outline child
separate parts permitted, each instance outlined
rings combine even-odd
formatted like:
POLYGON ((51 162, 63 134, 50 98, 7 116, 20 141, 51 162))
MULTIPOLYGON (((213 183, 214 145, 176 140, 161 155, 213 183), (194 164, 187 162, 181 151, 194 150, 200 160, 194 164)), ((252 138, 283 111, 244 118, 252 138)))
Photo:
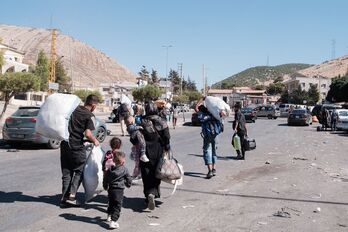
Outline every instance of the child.
POLYGON ((125 154, 121 151, 115 150, 112 152, 113 156, 113 160, 116 166, 113 166, 109 169, 105 173, 103 181, 103 185, 104 189, 108 191, 108 195, 109 205, 107 209, 108 216, 107 217, 107 221, 110 221, 110 226, 109 224, 110 229, 116 229, 120 227, 117 221, 119 219, 121 210, 124 192, 125 187, 129 188, 131 186, 132 180, 127 169, 124 165, 125 163, 125 154))
POLYGON ((139 164, 139 160, 143 161, 144 162, 149 162, 149 160, 145 153, 146 146, 144 137, 140 130, 141 128, 140 126, 136 126, 134 123, 134 118, 131 116, 126 118, 126 120, 127 130, 130 135, 130 141, 133 145, 131 154, 131 158, 135 161, 135 166, 133 171, 133 175, 132 175, 134 178, 139 176, 140 172, 139 164))
POLYGON ((102 163, 102 169, 104 172, 105 173, 111 167, 115 165, 113 161, 113 151, 117 150, 121 148, 122 142, 118 137, 114 137, 110 140, 110 144, 111 150, 107 151, 107 154, 106 152, 105 157, 102 163))

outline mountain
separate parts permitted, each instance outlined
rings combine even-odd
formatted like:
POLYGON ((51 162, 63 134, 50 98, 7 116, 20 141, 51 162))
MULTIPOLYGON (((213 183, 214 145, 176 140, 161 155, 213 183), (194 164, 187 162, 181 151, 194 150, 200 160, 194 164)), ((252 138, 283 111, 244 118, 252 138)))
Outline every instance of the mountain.
POLYGON ((259 66, 247 69, 243 71, 214 84, 212 87, 215 88, 220 88, 220 86, 223 88, 227 88, 233 85, 238 86, 242 86, 255 87, 255 85, 267 85, 273 82, 274 79, 278 77, 282 77, 285 75, 290 75, 299 71, 307 68, 311 66, 310 64, 304 64, 295 63, 291 64, 286 64, 275 66, 259 66))
POLYGON ((330 78, 332 78, 336 77, 340 75, 343 76, 348 73, 348 55, 347 55, 328 61, 326 61, 320 64, 312 66, 303 70, 300 70, 299 73, 304 75, 307 76, 316 76, 318 75, 330 78))
MULTIPOLYGON (((136 75, 119 63, 102 52, 88 45, 69 36, 65 35, 58 31, 57 33, 56 46, 56 51, 58 59, 60 58, 68 74, 72 79, 76 87, 89 88, 96 88, 103 84, 114 83, 123 84, 136 83, 136 75)), ((51 43, 51 31, 46 29, 31 28, 0 24, 0 37, 3 43, 15 48, 25 53, 24 59, 24 63, 35 66, 38 54, 42 48, 49 58, 51 43)))

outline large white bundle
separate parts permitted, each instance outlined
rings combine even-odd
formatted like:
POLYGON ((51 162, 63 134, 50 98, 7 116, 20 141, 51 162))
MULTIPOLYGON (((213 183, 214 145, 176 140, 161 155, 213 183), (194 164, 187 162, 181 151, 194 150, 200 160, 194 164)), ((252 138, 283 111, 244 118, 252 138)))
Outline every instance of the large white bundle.
POLYGON ((204 104, 208 110, 214 117, 215 118, 219 120, 221 119, 220 113, 223 113, 226 117, 231 111, 230 106, 224 101, 220 98, 211 96, 207 96, 204 101, 204 104))
POLYGON ((54 93, 47 98, 44 103, 41 107, 39 113, 37 117, 36 128, 36 132, 48 138, 59 140, 68 140, 69 136, 68 127, 70 117, 72 113, 77 107, 81 102, 80 98, 75 95, 56 93, 54 93))
POLYGON ((132 102, 129 97, 124 94, 122 94, 121 97, 120 101, 122 105, 123 103, 130 107, 131 107, 131 104, 132 102))
POLYGON ((85 190, 85 200, 86 202, 90 201, 90 200, 101 192, 103 191, 103 179, 102 162, 104 158, 104 153, 99 145, 96 147, 94 146, 87 160, 86 164, 84 168, 83 179, 83 186, 85 190))

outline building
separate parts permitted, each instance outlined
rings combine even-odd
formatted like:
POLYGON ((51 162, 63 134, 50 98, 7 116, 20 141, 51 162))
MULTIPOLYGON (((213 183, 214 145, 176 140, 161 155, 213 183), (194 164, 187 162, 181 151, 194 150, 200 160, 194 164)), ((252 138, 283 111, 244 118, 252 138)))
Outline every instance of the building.
POLYGON ((295 90, 300 86, 302 90, 308 91, 311 85, 313 85, 317 87, 320 94, 320 98, 319 101, 326 98, 328 92, 330 88, 331 83, 331 79, 319 75, 317 76, 310 77, 300 74, 297 73, 293 75, 289 79, 283 82, 285 85, 289 93, 293 92, 295 90))
POLYGON ((159 88, 161 89, 163 93, 161 97, 163 99, 172 99, 173 95, 172 93, 173 87, 173 85, 171 81, 167 80, 160 80, 158 84, 159 88))
POLYGON ((29 69, 29 65, 23 63, 24 53, 19 51, 14 48, 4 44, 0 43, 0 50, 3 54, 4 59, 5 63, 1 68, 1 74, 3 74, 7 72, 27 72, 29 69))
POLYGON ((244 106, 252 105, 267 104, 268 102, 268 97, 265 90, 254 90, 249 87, 235 87, 231 89, 209 89, 208 91, 208 95, 218 97, 222 99, 228 104, 232 107, 234 105, 237 103, 241 103, 243 107, 244 106))

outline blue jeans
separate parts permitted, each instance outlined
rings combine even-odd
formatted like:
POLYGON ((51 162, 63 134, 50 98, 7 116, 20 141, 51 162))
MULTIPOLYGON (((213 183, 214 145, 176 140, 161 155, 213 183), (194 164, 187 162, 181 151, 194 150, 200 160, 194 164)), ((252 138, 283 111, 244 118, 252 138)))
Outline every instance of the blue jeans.
POLYGON ((214 139, 203 138, 203 156, 205 164, 206 165, 211 164, 215 164, 217 159, 216 150, 216 138, 214 139))

